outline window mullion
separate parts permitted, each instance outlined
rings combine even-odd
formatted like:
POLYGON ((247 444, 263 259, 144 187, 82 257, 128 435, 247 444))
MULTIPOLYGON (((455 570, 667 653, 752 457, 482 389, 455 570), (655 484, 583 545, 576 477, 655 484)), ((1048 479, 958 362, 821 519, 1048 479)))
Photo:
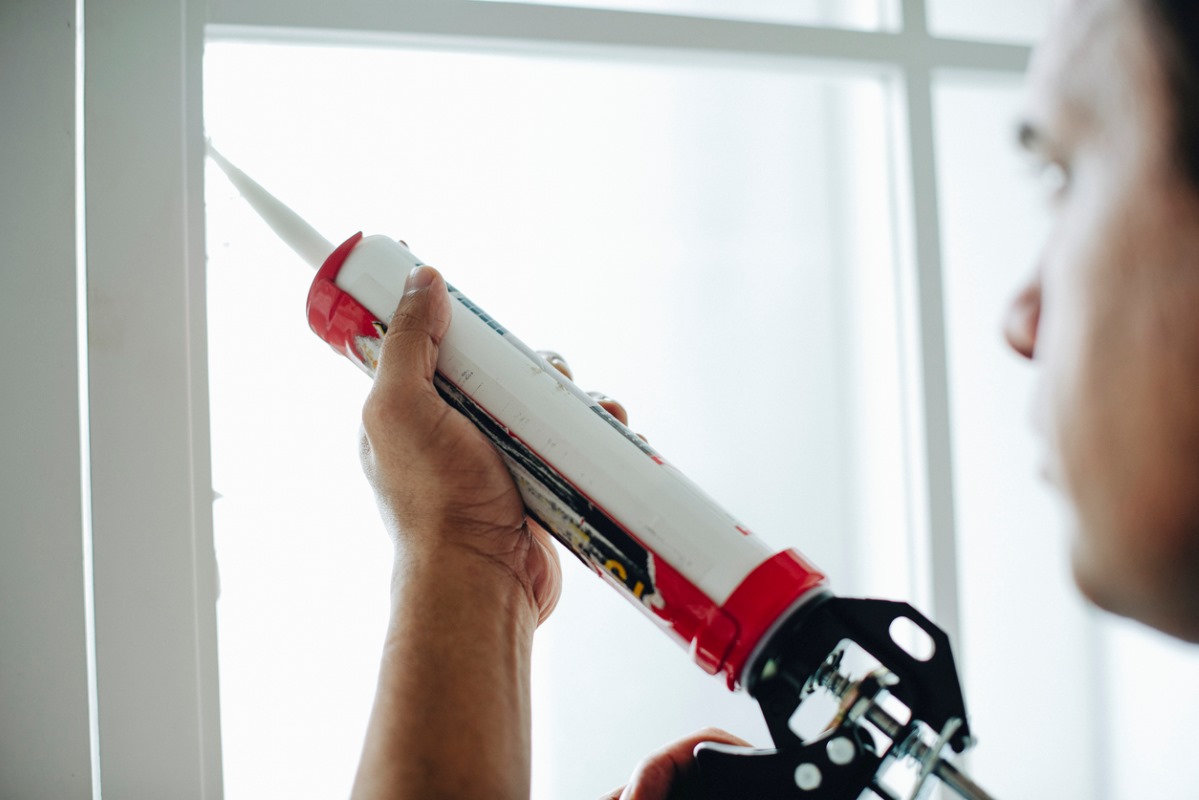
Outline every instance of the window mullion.
POLYGON ((928 591, 931 615, 956 643, 960 632, 955 506, 949 388, 943 289, 943 267, 935 149, 935 124, 932 97, 932 74, 926 67, 912 67, 905 73, 906 153, 910 190, 911 262, 907 283, 911 286, 913 323, 908 326, 914 337, 908 374, 918 390, 911 394, 917 406, 909 417, 914 429, 910 438, 921 475, 913 486, 914 528, 925 540, 917 542, 915 574, 925 576, 916 596, 928 591))
POLYGON ((96 664, 102 792, 111 797, 220 798, 222 791, 216 686, 215 583, 212 538, 203 299, 202 135, 200 81, 204 4, 190 0, 130 3, 120 0, 85 0, 86 243, 96 664))
POLYGON ((901 6, 902 22, 902 30, 909 35, 923 38, 930 36, 928 25, 926 0, 902 0, 901 6))

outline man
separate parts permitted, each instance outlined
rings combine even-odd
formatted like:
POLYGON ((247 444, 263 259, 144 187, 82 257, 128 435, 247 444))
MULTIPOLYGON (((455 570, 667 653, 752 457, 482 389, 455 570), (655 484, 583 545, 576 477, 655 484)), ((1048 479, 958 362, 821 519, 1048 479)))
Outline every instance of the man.
MULTIPOLYGON (((1199 116, 1199 12, 1189 0, 1072 0, 1033 61, 1028 122, 1021 128, 1021 142, 1062 180, 1053 197, 1055 223, 1034 279, 1013 304, 1006 333, 1014 349, 1040 364, 1042 384, 1035 415, 1045 443, 1048 474, 1077 512, 1072 557, 1077 585, 1095 604, 1194 642, 1199 636, 1199 116)), ((560 590, 559 562, 545 532, 527 523, 519 496, 499 457, 481 434, 440 400, 431 383, 438 346, 450 315, 444 283, 431 268, 414 272, 387 336, 376 384, 364 408, 364 464, 396 546, 392 617, 374 710, 355 788, 355 797, 526 798, 529 790, 529 664, 533 630, 552 611, 560 590)), ((690 768, 690 749, 701 739, 733 741, 727 734, 708 730, 646 759, 621 797, 627 800, 662 800, 675 779, 690 768)))

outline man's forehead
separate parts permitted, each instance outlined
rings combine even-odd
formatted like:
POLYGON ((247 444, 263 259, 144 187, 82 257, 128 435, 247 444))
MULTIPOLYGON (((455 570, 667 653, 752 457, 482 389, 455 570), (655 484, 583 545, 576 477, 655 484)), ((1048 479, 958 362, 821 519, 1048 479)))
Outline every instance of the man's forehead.
POLYGON ((1122 37, 1127 35, 1127 26, 1136 18, 1135 7, 1140 0, 1063 0, 1058 6, 1054 21, 1046 38, 1036 50, 1030 68, 1029 114, 1040 125, 1069 122, 1079 125, 1094 113, 1097 101, 1111 90, 1119 78, 1118 72, 1124 64, 1120 56, 1122 37))
POLYGON ((1098 59, 1105 60, 1110 58, 1120 30, 1122 19, 1129 16, 1128 12, 1137 0, 1064 0, 1059 7, 1047 36, 1037 49, 1033 67, 1058 78, 1076 74, 1080 67, 1088 65, 1098 59))

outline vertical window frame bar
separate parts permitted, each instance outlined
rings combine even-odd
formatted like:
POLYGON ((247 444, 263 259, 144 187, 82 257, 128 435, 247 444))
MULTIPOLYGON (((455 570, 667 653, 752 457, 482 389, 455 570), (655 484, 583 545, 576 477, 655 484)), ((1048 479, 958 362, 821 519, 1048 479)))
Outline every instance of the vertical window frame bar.
MULTIPOLYGON (((915 459, 921 464, 924 481, 912 500, 922 524, 913 525, 914 545, 926 571, 924 585, 913 588, 928 591, 930 616, 946 631, 952 642, 960 642, 960 611, 958 579, 956 519, 946 333, 943 288, 943 267, 933 101, 933 65, 915 58, 904 67, 904 98, 908 195, 912 241, 908 279, 914 290, 915 307, 907 313, 918 344, 918 364, 907 365, 907 376, 920 393, 918 431, 911 432, 915 459)), ((926 0, 902 0, 903 29, 915 52, 922 50, 920 43, 934 40, 929 30, 926 0)))
POLYGON ((87 508, 80 445, 84 399, 81 393, 82 365, 78 271, 76 140, 81 131, 76 111, 77 37, 79 21, 75 0, 48 0, 40 3, 7 3, 0 6, 0 102, 6 110, 0 121, 0 170, 8 190, 0 204, 0 233, 5 244, 5 288, 0 294, 0 333, 6 344, 0 362, 5 379, 0 387, 0 453, 0 597, 0 797, 84 797, 90 794, 93 767, 88 677, 86 571, 83 537, 87 508))
POLYGON ((205 4, 200 0, 85 0, 84 142, 93 573, 101 794, 111 797, 165 796, 209 800, 223 797, 216 647, 216 580, 213 556, 205 324, 201 74, 205 4))

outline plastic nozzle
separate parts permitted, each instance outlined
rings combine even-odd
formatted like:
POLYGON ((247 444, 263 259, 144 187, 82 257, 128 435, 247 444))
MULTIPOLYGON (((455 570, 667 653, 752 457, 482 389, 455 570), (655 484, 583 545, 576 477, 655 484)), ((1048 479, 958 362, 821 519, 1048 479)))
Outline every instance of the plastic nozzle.
POLYGON ((219 153, 208 139, 206 143, 207 153, 226 175, 248 203, 284 242, 314 269, 318 269, 336 248, 307 222, 219 153))

